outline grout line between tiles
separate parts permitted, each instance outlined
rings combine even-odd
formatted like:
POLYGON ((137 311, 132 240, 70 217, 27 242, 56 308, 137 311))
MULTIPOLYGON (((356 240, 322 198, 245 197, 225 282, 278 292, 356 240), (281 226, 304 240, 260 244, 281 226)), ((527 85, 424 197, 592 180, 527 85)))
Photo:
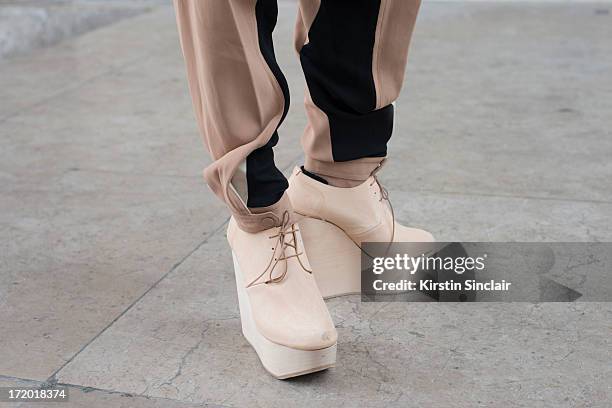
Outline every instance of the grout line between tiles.
POLYGON ((229 220, 229 216, 212 231, 190 251, 177 262, 164 274, 117 316, 110 322, 97 334, 81 347, 78 351, 51 374, 47 380, 50 383, 57 383, 56 377, 59 372, 70 363, 83 351, 130 310, 152 290, 183 263, 194 253, 205 244, 221 230, 229 220))

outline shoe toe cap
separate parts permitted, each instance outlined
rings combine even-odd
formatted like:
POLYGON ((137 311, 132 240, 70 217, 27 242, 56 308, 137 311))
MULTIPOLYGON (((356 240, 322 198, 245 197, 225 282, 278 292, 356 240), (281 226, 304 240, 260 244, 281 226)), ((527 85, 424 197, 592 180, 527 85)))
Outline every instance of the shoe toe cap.
POLYGON ((277 344, 296 349, 303 350, 315 350, 322 349, 333 346, 337 341, 337 332, 331 321, 311 321, 297 320, 291 321, 284 319, 273 324, 267 319, 258 323, 258 328, 267 339, 277 344))
POLYGON ((337 340, 337 333, 326 306, 311 276, 303 275, 301 279, 295 279, 296 274, 287 277, 285 281, 275 285, 263 285, 250 289, 250 298, 253 304, 252 312, 257 328, 262 335, 272 342, 292 348, 304 350, 316 350, 329 347, 335 344, 337 340))

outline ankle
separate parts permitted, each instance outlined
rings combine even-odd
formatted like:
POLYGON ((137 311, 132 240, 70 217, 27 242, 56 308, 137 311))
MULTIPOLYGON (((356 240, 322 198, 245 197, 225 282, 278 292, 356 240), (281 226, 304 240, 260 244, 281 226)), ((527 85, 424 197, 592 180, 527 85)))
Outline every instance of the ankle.
POLYGON ((366 180, 359 180, 349 179, 327 175, 318 174, 312 171, 307 170, 303 165, 301 168, 303 173, 307 176, 321 183, 335 187, 344 188, 350 188, 355 187, 363 183, 366 180))
POLYGON ((373 173, 377 169, 381 166, 385 159, 381 157, 370 157, 341 162, 332 162, 318 160, 307 156, 303 168, 304 174, 318 181, 335 187, 346 188, 350 188, 358 186, 368 179, 373 173))

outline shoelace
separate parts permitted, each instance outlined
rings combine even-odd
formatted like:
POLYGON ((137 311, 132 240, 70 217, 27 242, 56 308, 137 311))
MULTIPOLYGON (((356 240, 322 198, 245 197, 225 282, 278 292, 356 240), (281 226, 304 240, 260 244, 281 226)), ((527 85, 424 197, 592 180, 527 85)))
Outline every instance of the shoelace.
POLYGON ((246 286, 248 288, 255 285, 281 282, 287 275, 288 268, 285 268, 282 274, 276 277, 272 276, 274 270, 281 261, 285 261, 292 258, 296 258, 303 270, 310 274, 312 271, 305 267, 300 257, 305 252, 301 252, 298 248, 298 242, 296 234, 299 230, 294 223, 290 223, 290 215, 288 211, 284 211, 278 233, 267 238, 272 239, 277 238, 272 248, 274 251, 268 264, 262 273, 259 275, 246 286), (263 282, 256 282, 268 272, 268 279, 263 282), (294 253, 290 255, 285 254, 288 248, 292 249, 294 253), (276 248, 280 248, 279 256, 276 256, 276 248), (291 242, 286 239, 287 235, 291 237, 291 242))
POLYGON ((370 187, 377 183, 380 193, 380 197, 379 202, 385 200, 389 207, 391 215, 392 228, 391 237, 389 241, 389 246, 393 243, 395 234, 395 216, 393 207, 391 202, 389 198, 389 194, 387 189, 383 187, 380 181, 377 176, 377 173, 380 171, 387 160, 385 157, 373 171, 372 170, 371 176, 374 180, 370 183, 370 187))

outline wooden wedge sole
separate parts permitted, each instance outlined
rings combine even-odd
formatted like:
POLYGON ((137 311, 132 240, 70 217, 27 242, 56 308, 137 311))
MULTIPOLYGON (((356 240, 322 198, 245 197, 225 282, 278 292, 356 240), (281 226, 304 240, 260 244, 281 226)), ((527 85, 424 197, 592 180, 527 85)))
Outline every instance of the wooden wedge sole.
POLYGON ((361 250, 345 233, 333 224, 317 219, 306 217, 299 221, 301 233, 316 282, 323 297, 328 298, 351 294, 359 294, 361 290, 361 250))
POLYGON ((241 270, 236 257, 232 251, 237 288, 242 329, 244 336, 255 350, 263 366, 270 374, 279 379, 285 379, 327 369, 335 365, 337 344, 326 348, 317 350, 303 350, 295 349, 271 342, 266 337, 259 333, 252 316, 250 303, 241 270))

